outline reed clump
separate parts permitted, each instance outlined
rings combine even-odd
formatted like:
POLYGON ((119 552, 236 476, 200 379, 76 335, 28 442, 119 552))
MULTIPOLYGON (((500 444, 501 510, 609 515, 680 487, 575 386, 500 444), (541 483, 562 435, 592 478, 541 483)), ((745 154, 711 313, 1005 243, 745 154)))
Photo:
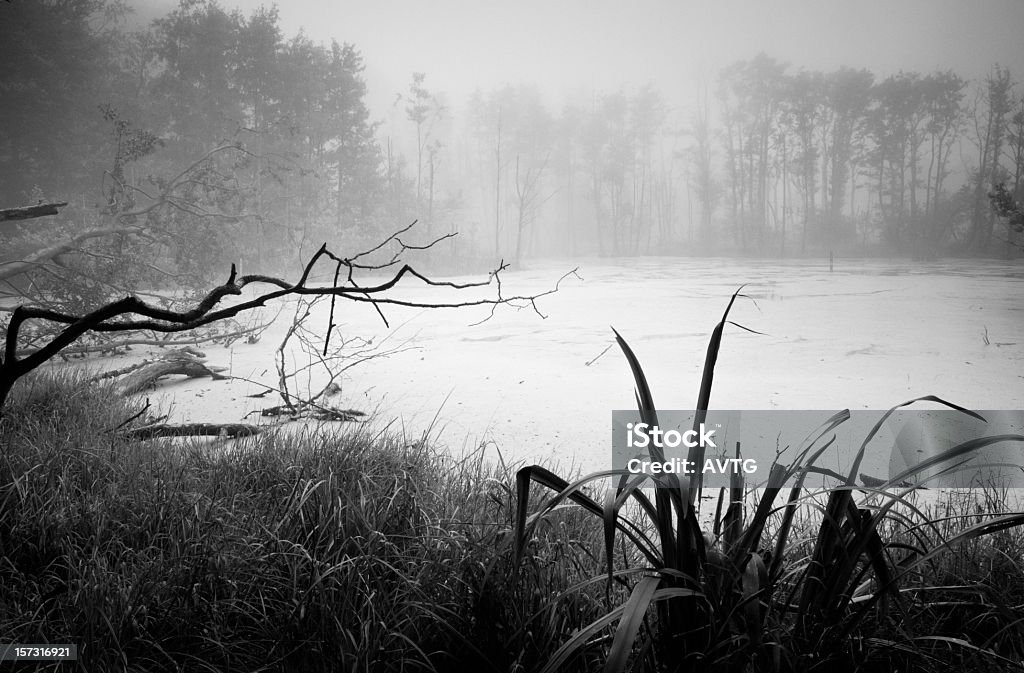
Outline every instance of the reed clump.
MULTIPOLYGON (((633 474, 625 470, 609 470, 566 481, 543 466, 526 466, 517 473, 516 559, 521 558, 539 523, 554 509, 570 504, 591 515, 604 534, 603 575, 609 587, 617 580, 628 596, 595 621, 579 626, 541 670, 552 673, 581 656, 598 656, 606 673, 630 670, 736 672, 1005 670, 1020 667, 1024 637, 1024 603, 1018 600, 1024 577, 1021 573, 1023 512, 1005 511, 998 496, 985 498, 982 505, 959 503, 941 517, 924 512, 912 502, 914 489, 901 486, 908 479, 946 461, 969 458, 973 452, 1000 441, 1024 442, 1024 435, 999 435, 968 440, 872 488, 855 483, 867 445, 895 409, 924 400, 982 420, 980 415, 934 396, 924 396, 893 408, 867 433, 847 475, 823 468, 816 463, 834 442, 833 430, 850 418, 848 411, 837 413, 808 435, 789 463, 776 462, 751 498, 741 473, 733 475, 730 488, 722 489, 714 523, 706 530, 697 513, 701 475, 633 474), (803 488, 807 476, 823 475, 831 484, 819 493, 803 488), (541 508, 529 505, 539 486, 550 495, 541 508), (612 550, 625 543, 634 553, 619 557, 612 550)), ((695 434, 708 412, 716 363, 737 290, 711 335, 693 421, 695 434)), ((642 366, 625 339, 615 336, 632 370, 640 419, 648 427, 658 426, 658 412, 642 366)), ((699 444, 689 450, 689 465, 702 465, 705 457, 699 444)), ((650 442, 650 461, 664 462, 664 451, 650 442)))

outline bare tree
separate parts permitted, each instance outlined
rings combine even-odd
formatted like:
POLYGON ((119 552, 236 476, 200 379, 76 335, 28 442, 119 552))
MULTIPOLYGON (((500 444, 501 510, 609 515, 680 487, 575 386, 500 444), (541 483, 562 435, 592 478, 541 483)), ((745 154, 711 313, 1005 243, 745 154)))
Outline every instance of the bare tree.
POLYGON ((996 65, 991 74, 987 76, 977 93, 972 112, 971 126, 978 151, 978 164, 973 185, 973 204, 968 244, 976 251, 986 251, 991 243, 995 214, 990 205, 988 193, 991 186, 1002 181, 1000 157, 1005 136, 1005 124, 1007 116, 1012 111, 1010 93, 1013 83, 1008 69, 996 65))
POLYGON ((521 261, 523 251, 524 235, 532 226, 537 217, 539 206, 551 196, 541 198, 540 189, 542 176, 547 167, 550 151, 538 164, 521 167, 521 155, 517 154, 514 187, 518 217, 517 221, 515 255, 514 259, 517 264, 521 261))
POLYGON ((439 163, 439 152, 443 146, 439 140, 433 138, 434 126, 446 115, 446 110, 438 98, 424 86, 425 73, 415 72, 412 77, 408 96, 399 94, 398 100, 405 100, 407 118, 414 123, 416 130, 416 155, 417 159, 416 192, 416 205, 419 210, 423 210, 424 172, 426 153, 427 181, 426 229, 429 236, 433 226, 433 211, 435 174, 439 163))

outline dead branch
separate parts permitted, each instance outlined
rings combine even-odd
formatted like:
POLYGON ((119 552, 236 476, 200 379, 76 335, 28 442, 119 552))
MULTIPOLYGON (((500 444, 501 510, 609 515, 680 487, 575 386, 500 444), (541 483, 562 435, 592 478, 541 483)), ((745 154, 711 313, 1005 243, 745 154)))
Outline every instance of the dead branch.
POLYGON ((118 377, 125 375, 138 370, 151 363, 147 361, 131 365, 121 368, 104 372, 90 378, 89 381, 91 383, 118 377))
POLYGON ((124 367, 104 372, 92 377, 88 381, 91 383, 118 377, 131 373, 158 361, 191 356, 200 360, 206 357, 204 353, 186 344, 186 347, 179 350, 171 352, 154 360, 145 359, 138 363, 124 367))
MULTIPOLYGON (((158 194, 152 196, 141 190, 135 189, 153 200, 149 203, 137 209, 117 214, 111 226, 97 228, 79 234, 70 239, 42 249, 21 260, 6 263, 0 270, 0 282, 31 271, 61 255, 72 251, 79 252, 81 244, 92 239, 122 234, 126 235, 147 236, 153 231, 149 221, 149 214, 165 206, 185 211, 198 216, 218 218, 228 221, 238 220, 238 216, 224 213, 196 212, 185 207, 175 193, 180 188, 189 184, 191 173, 208 160, 220 153, 231 151, 247 154, 252 154, 237 145, 223 145, 212 149, 184 169, 165 185, 158 194)), ((0 221, 57 214, 56 208, 65 207, 68 203, 51 203, 12 209, 0 210, 0 221), (28 214, 41 209, 37 215, 28 214)))
MULTIPOLYGON (((506 304, 521 308, 531 307, 542 319, 536 300, 557 291, 563 276, 553 288, 534 295, 504 296, 500 277, 501 267, 491 272, 486 280, 462 283, 434 280, 405 264, 388 280, 372 286, 361 286, 352 281, 340 286, 320 287, 306 285, 311 273, 319 261, 326 258, 349 267, 351 280, 352 262, 331 252, 324 243, 309 260, 295 283, 264 275, 238 275, 234 264, 225 283, 213 289, 190 310, 178 311, 158 307, 131 295, 85 314, 70 313, 37 306, 19 306, 12 312, 7 328, 3 356, 0 360, 0 411, 10 390, 18 379, 57 355, 88 332, 104 333, 146 330, 161 333, 179 333, 207 325, 265 305, 270 301, 289 296, 328 296, 373 304, 382 318, 381 305, 393 305, 417 308, 463 308, 475 306, 490 306, 492 317, 496 306, 506 304), (409 275, 432 287, 461 290, 496 286, 495 296, 463 301, 422 302, 395 299, 387 294, 409 275), (17 340, 22 327, 36 319, 67 326, 50 338, 49 342, 25 357, 18 357, 17 340), (240 296, 249 284, 263 284, 278 288, 237 304, 216 309, 221 300, 230 295, 240 296)), ((335 322, 332 314, 328 324, 335 322)))
POLYGON ((261 433, 261 428, 248 424, 226 423, 222 424, 212 423, 193 423, 191 424, 153 424, 130 429, 120 432, 120 436, 129 440, 143 440, 164 437, 203 436, 224 436, 232 438, 237 437, 250 436, 261 433))
MULTIPOLYGON (((147 398, 144 407, 120 423, 109 431, 107 432, 115 432, 123 428, 142 416, 146 415, 151 406, 149 398, 147 398)), ((163 416, 155 419, 151 419, 151 423, 162 421, 167 416, 163 416)))
MULTIPOLYGON (((105 353, 139 345, 144 346, 170 347, 183 346, 197 346, 202 344, 224 340, 226 345, 242 337, 247 337, 249 343, 256 343, 260 334, 272 325, 273 321, 242 329, 226 333, 213 333, 208 335, 179 339, 168 339, 132 338, 91 345, 69 347, 62 350, 60 355, 69 355, 93 353, 105 353)), ((38 348, 17 350, 18 357, 24 357, 36 352, 38 348)))
POLYGON ((301 401, 289 405, 279 405, 249 412, 246 416, 257 414, 262 417, 287 417, 292 420, 302 419, 323 421, 346 422, 359 422, 365 416, 365 412, 349 409, 340 409, 322 406, 311 402, 301 401))
POLYGON ((142 231, 141 227, 132 226, 128 227, 112 227, 95 229, 84 232, 64 242, 41 249, 22 260, 4 263, 0 271, 0 281, 25 273, 52 259, 61 255, 78 249, 81 244, 91 239, 121 234, 138 233, 142 231))
POLYGON ((303 323, 309 316, 316 299, 307 303, 302 301, 297 302, 295 315, 282 341, 276 351, 275 363, 278 374, 279 390, 284 405, 292 414, 296 411, 295 406, 292 402, 287 383, 289 376, 286 370, 286 347, 290 339, 301 327, 303 323))
MULTIPOLYGON (((352 412, 346 410, 339 416, 336 410, 318 405, 320 399, 341 391, 338 381, 346 371, 359 364, 409 350, 408 340, 393 348, 381 348, 382 344, 389 339, 390 334, 378 343, 357 337, 345 338, 339 334, 340 343, 330 350, 329 346, 334 328, 341 326, 333 322, 337 296, 331 296, 331 310, 322 350, 316 343, 319 336, 306 326, 306 322, 317 302, 324 298, 319 296, 308 300, 298 300, 291 324, 276 351, 275 360, 279 386, 276 390, 283 401, 281 412, 273 410, 263 415, 288 415, 294 418, 314 418, 318 420, 348 420, 352 412), (289 389, 289 380, 294 380, 301 374, 315 367, 322 367, 328 374, 328 379, 318 392, 303 397, 289 389), (302 350, 311 360, 306 364, 288 371, 286 357, 286 349, 292 337, 297 339, 302 350)), ((272 390, 268 388, 260 397, 272 390)), ((338 274, 336 269, 335 286, 338 274)))
POLYGON ((143 364, 136 368, 129 368, 124 377, 118 384, 116 388, 118 394, 125 396, 130 395, 155 386, 157 380, 165 376, 174 375, 183 375, 189 378, 198 378, 209 376, 215 380, 224 380, 229 377, 221 375, 218 371, 224 371, 224 367, 208 367, 201 360, 206 356, 193 349, 183 349, 163 357, 157 361, 143 364))
POLYGON ((59 214, 59 209, 67 206, 69 202, 53 202, 49 203, 40 203, 35 205, 5 209, 0 209, 0 222, 32 219, 47 216, 59 214))
POLYGON ((592 359, 584 363, 584 366, 590 366, 595 363, 595 362, 612 348, 616 344, 613 342, 604 349, 596 356, 592 359))

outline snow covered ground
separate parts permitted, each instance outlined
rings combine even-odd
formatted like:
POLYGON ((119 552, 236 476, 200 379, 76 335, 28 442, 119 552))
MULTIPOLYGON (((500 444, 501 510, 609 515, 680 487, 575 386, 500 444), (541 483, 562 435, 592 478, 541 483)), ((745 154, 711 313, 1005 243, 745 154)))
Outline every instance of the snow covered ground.
MULTIPOLYGON (((762 335, 727 326, 710 404, 717 409, 883 409, 928 393, 973 409, 1024 409, 1024 264, 968 261, 925 263, 840 259, 831 273, 827 261, 772 261, 666 258, 537 263, 502 275, 505 294, 531 294, 549 289, 562 274, 578 265, 580 278, 567 277, 559 292, 537 301, 545 320, 532 311, 500 307, 489 321, 471 327, 490 313, 486 308, 431 310, 384 307, 392 328, 388 329, 369 305, 341 304, 337 318, 343 334, 413 348, 351 368, 332 404, 379 412, 378 423, 389 422, 415 438, 429 426, 454 452, 471 449, 486 441, 508 461, 542 462, 590 471, 609 467, 611 410, 634 408, 633 383, 627 362, 613 342, 612 326, 628 341, 643 365, 659 408, 688 409, 694 407, 709 336, 733 291, 745 283, 747 299, 738 299, 730 318, 762 335)), ((258 400, 246 396, 263 389, 252 382, 202 380, 172 382, 161 387, 162 403, 179 420, 236 422, 251 410, 280 403, 273 395, 258 400)), ((275 385, 274 351, 283 337, 292 311, 286 310, 257 345, 205 346, 210 364, 228 366, 231 375, 275 385)), ((462 295, 427 288, 412 278, 399 296, 420 301, 456 300, 462 295)), ((310 317, 309 327, 322 331, 327 325, 326 303, 310 317)), ((311 379, 302 379, 298 390, 315 389, 324 376, 315 370, 311 379)), ((885 473, 883 458, 876 458, 869 470, 885 473)), ((305 365, 308 359, 296 354, 294 364, 305 365)))

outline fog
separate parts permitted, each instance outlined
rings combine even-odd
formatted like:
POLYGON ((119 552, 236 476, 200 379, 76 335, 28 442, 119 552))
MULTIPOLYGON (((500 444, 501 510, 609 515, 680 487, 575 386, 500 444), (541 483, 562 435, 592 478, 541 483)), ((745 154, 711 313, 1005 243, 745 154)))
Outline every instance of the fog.
MULTIPOLYGON (((972 181, 991 184, 1001 178, 989 154, 1006 151, 1005 176, 1018 189, 1022 162, 1007 136, 993 150, 987 116, 995 103, 987 86, 1004 68, 1012 82, 1024 66, 1018 35, 1024 26, 1024 7, 1015 2, 867 2, 661 2, 469 3, 449 0, 427 4, 393 1, 369 3, 290 2, 275 9, 282 39, 302 34, 316 42, 350 43, 362 58, 365 101, 390 181, 415 180, 415 208, 397 210, 443 231, 459 231, 472 255, 509 259, 586 254, 825 254, 834 249, 850 255, 902 254, 928 258, 991 245, 990 234, 974 231, 986 194, 956 195, 972 181), (420 121, 412 122, 411 100, 418 95, 420 121), (414 73, 423 75, 413 95, 414 73)), ((136 25, 170 12, 173 3, 136 3, 136 25)), ((267 6, 251 1, 223 4, 247 17, 267 6)))
MULTIPOLYGON (((841 335, 841 352, 895 374, 852 387, 815 379, 759 388, 731 399, 736 406, 886 405, 930 385, 892 386, 902 375, 922 380, 981 345, 991 368, 981 379, 956 374, 957 387, 936 376, 937 391, 992 408, 1017 405, 1020 313, 1006 302, 1017 295, 1024 228, 1024 51, 1019 47, 1024 8, 1019 2, 777 3, 445 2, 138 3, 69 7, 48 2, 0 4, 4 72, 0 154, 3 207, 55 203, 59 215, 32 225, 3 223, 3 306, 32 301, 74 315, 131 292, 177 307, 224 281, 230 268, 293 279, 324 242, 343 263, 362 250, 377 279, 397 257, 436 278, 485 279, 500 266, 510 286, 549 287, 566 271, 580 267, 582 287, 625 293, 611 313, 592 289, 577 296, 592 312, 558 295, 546 320, 531 314, 532 352, 514 356, 544 363, 531 379, 536 388, 512 416, 522 421, 574 397, 571 387, 544 399, 540 371, 558 371, 570 343, 576 364, 608 346, 608 323, 690 343, 686 366, 697 369, 712 321, 735 288, 750 283, 770 323, 786 299, 815 297, 802 320, 824 333, 801 347, 801 318, 788 312, 787 344, 771 361, 750 364, 783 380, 810 369, 841 335), (630 309, 647 292, 694 319, 691 327, 666 328, 655 313, 630 309), (934 321, 906 320, 888 276, 912 277, 915 308, 934 321), (921 345, 950 321, 961 329, 938 349, 921 345), (827 311, 875 325, 861 334, 834 324, 827 311), (565 320, 574 336, 544 341, 546 326, 565 320), (672 304, 678 292, 707 300, 699 307, 672 304), (888 349, 870 341, 875 329, 892 330, 888 349), (861 284, 879 285, 850 308, 843 296, 862 296, 861 284)), ((481 406, 464 416, 466 433, 495 430, 504 444, 528 436, 521 426, 504 436, 486 420, 520 387, 519 380, 470 390, 481 406)), ((444 402, 434 394, 470 384, 442 382, 458 366, 430 349, 460 350, 412 336, 431 387, 422 404, 433 413, 444 402)), ((501 359, 501 333, 523 317, 510 307, 498 307, 488 335, 470 343, 501 359)), ((613 406, 610 390, 630 391, 619 371, 613 383, 587 387, 588 427, 613 406)), ((22 333, 17 347, 31 349, 50 334, 44 329, 22 333)), ((439 323, 459 332, 469 323, 456 314, 439 323)), ((367 405, 388 409, 389 402, 360 389, 367 405)), ((402 383, 375 373, 372 385, 389 388, 402 383)), ((325 283, 332 270, 318 266, 312 277, 325 283)), ((390 410, 403 418, 412 413, 399 402, 390 410)))
MULTIPOLYGON (((555 97, 579 89, 601 91, 654 83, 677 105, 687 106, 702 84, 712 82, 720 68, 763 52, 795 67, 830 70, 843 66, 869 69, 883 77, 901 70, 922 71, 953 69, 968 78, 983 77, 996 62, 1019 72, 1024 63, 1019 34, 1024 27, 1024 7, 1012 0, 970 3, 955 0, 891 2, 818 2, 799 0, 696 2, 651 1, 631 2, 572 0, 552 4, 536 0, 520 2, 466 2, 459 0, 419 3, 397 0, 328 3, 317 0, 297 0, 279 4, 282 25, 289 35, 301 30, 314 39, 352 42, 365 54, 371 99, 378 114, 383 114, 396 93, 404 89, 412 72, 424 72, 454 100, 462 101, 475 88, 488 88, 504 84, 533 83, 555 97)), ((222 3, 249 12, 266 3, 248 0, 222 3)), ((140 14, 147 15, 171 3, 137 3, 140 14)))
POLYGON ((287 0, 5 0, 0 8, 0 620, 11 637, 0 658, 79 659, 80 670, 563 670, 691 670, 997 670, 1020 657, 1024 498, 1024 3, 1020 0, 519 0, 287 0))

